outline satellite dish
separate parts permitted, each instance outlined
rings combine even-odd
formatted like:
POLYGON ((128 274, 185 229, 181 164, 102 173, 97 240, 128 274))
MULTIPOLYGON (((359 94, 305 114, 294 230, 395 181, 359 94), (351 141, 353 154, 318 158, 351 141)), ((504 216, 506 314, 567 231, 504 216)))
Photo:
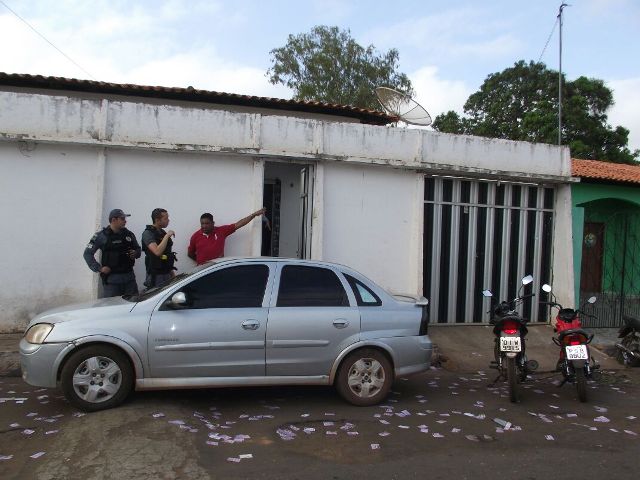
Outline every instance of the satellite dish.
POLYGON ((429 126, 432 122, 431 116, 425 109, 408 95, 388 87, 375 87, 375 93, 380 103, 386 112, 396 117, 400 120, 409 124, 424 126, 429 126))

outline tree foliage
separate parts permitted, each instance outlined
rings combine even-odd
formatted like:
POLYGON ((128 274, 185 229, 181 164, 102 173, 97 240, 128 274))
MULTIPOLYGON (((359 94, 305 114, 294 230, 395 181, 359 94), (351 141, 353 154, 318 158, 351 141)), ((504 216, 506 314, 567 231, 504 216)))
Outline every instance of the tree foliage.
POLYGON ((289 35, 285 46, 270 51, 272 65, 267 72, 271 84, 282 84, 294 90, 294 99, 305 101, 317 101, 375 109, 380 108, 374 93, 375 86, 386 86, 397 89, 411 95, 413 92, 411 83, 406 74, 398 72, 399 52, 394 48, 385 53, 379 53, 372 44, 364 48, 352 38, 349 30, 341 30, 337 27, 316 26, 308 33, 289 35))
MULTIPOLYGON (((437 116, 433 124, 436 130, 449 133, 461 133, 499 138, 556 144, 558 137, 558 72, 549 69, 542 63, 518 61, 513 67, 489 75, 479 89, 468 98, 464 106, 464 118, 452 111, 437 116)), ((612 91, 599 79, 580 77, 568 83, 563 77, 562 108, 562 143, 569 146, 573 157, 624 163, 635 163, 640 151, 630 152, 628 145, 629 130, 618 125, 614 130, 607 122, 607 110, 614 104, 612 91)))

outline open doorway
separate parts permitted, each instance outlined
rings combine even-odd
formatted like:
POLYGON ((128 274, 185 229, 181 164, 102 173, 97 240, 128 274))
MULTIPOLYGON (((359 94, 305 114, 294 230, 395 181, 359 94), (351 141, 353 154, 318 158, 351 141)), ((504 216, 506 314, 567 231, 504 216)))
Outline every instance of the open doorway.
POLYGON ((309 258, 311 250, 311 220, 313 184, 313 166, 309 164, 266 162, 264 172, 263 204, 266 209, 266 217, 267 221, 263 221, 261 255, 266 256, 301 258, 309 258))

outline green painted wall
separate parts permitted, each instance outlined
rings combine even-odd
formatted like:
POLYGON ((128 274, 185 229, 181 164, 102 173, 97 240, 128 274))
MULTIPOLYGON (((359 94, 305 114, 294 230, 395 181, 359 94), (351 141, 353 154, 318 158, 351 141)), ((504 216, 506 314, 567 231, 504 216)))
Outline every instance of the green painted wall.
MULTIPOLYGON (((623 245, 619 240, 624 236, 624 227, 623 222, 615 218, 613 214, 626 210, 632 210, 636 212, 640 211, 640 188, 602 184, 579 183, 572 185, 572 216, 574 271, 574 281, 576 296, 576 304, 579 304, 582 251, 584 232, 584 222, 602 222, 608 224, 605 233, 605 257, 603 261, 603 290, 608 291, 620 291, 621 277, 614 272, 615 266, 613 259, 614 251, 606 246, 615 241, 623 245)), ((640 237, 640 222, 634 220, 628 227, 628 232, 636 239, 640 237)), ((637 241, 627 242, 627 256, 636 256, 637 241)), ((633 280, 632 285, 640 284, 640 278, 633 280)))

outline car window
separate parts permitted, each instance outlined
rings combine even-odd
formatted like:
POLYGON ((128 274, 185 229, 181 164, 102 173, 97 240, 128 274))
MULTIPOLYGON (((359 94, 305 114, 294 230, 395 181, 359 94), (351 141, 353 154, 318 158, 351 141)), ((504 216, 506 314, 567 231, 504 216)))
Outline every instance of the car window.
POLYGON ((348 274, 344 274, 351 287, 352 288, 358 304, 358 306, 378 306, 382 305, 380 298, 368 287, 358 280, 348 274))
POLYGON ((187 307, 191 309, 224 308, 253 308, 262 306, 269 272, 269 268, 265 265, 245 265, 231 267, 215 271, 191 282, 180 290, 185 293, 187 300, 187 307))
POLYGON ((277 307, 314 306, 349 306, 348 297, 338 277, 332 270, 318 267, 286 265, 282 269, 277 303, 277 307))

